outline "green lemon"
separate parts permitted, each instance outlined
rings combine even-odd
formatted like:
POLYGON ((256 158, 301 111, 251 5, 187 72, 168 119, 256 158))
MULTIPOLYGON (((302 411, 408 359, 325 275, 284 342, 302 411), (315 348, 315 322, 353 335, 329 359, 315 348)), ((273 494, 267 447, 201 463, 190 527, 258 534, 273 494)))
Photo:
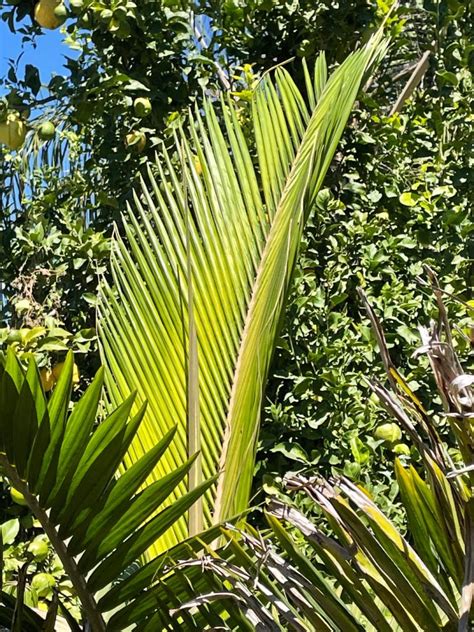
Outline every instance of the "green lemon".
POLYGON ((70 7, 72 12, 77 15, 81 13, 83 9, 84 4, 84 0, 70 0, 70 7))
POLYGON ((379 440, 382 440, 387 442, 392 443, 398 442, 401 438, 402 434, 400 429, 398 425, 394 423, 386 423, 377 427, 374 433, 374 437, 379 440))
POLYGON ((125 140, 125 146, 136 153, 141 153, 145 149, 146 143, 146 135, 142 132, 137 131, 127 134, 125 140))
POLYGON ((36 561, 44 561, 48 556, 49 552, 49 548, 47 539, 43 536, 38 536, 32 540, 28 547, 28 551, 33 555, 36 561))
POLYGON ((409 446, 403 443, 398 443, 391 448, 392 450, 395 454, 409 456, 410 454, 410 450, 409 446))
POLYGON ((38 573, 32 578, 31 586, 39 597, 48 597, 51 593, 52 588, 56 585, 56 581, 53 575, 46 573, 38 573))
POLYGON ((54 10, 54 15, 56 18, 60 23, 61 24, 65 22, 68 16, 68 11, 66 7, 63 3, 60 3, 54 10))
POLYGON ((38 135, 40 139, 45 141, 50 140, 55 136, 56 129, 53 123, 48 121, 41 124, 38 130, 38 135))
POLYGON ((147 117, 152 111, 152 106, 150 100, 147 98, 140 97, 136 98, 133 105, 136 116, 143 118, 147 117))

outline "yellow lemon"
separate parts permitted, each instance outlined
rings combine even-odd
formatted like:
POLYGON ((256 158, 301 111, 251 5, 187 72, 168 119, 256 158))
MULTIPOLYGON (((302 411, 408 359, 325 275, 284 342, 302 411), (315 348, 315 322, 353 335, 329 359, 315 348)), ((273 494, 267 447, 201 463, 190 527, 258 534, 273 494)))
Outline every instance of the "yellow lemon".
POLYGON ((146 146, 146 136, 143 132, 139 131, 135 131, 130 133, 126 135, 125 142, 126 147, 132 151, 136 153, 142 153, 146 146))
MULTIPOLYGON (((52 371, 55 381, 58 380, 62 372, 65 362, 60 362, 53 367, 52 371)), ((74 364, 73 367, 72 380, 73 384, 78 384, 80 377, 79 370, 76 364, 74 364)))
POLYGON ((40 376, 41 382, 44 392, 49 392, 53 387, 56 382, 56 379, 52 371, 48 367, 43 367, 40 371, 40 376))
POLYGON ((34 18, 38 25, 47 29, 56 29, 65 21, 60 17, 56 16, 55 11, 56 8, 63 4, 61 0, 39 0, 34 9, 34 18))
POLYGON ((0 144, 5 144, 10 150, 18 150, 23 144, 26 136, 27 130, 25 122, 20 117, 17 113, 12 113, 7 115, 6 120, 0 124, 0 144))
POLYGON ((25 499, 23 495, 19 491, 12 487, 10 490, 10 495, 13 502, 19 505, 24 506, 28 506, 28 504, 25 499))

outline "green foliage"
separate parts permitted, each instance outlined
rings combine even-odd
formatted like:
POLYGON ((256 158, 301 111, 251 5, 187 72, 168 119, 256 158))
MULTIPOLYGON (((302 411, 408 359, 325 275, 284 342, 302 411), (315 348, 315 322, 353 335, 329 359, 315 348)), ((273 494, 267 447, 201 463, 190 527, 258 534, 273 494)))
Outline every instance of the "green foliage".
MULTIPOLYGON (((13 62, 6 77, 2 77, 2 107, 21 114, 31 129, 23 150, 15 154, 0 146, 1 228, 0 260, 4 271, 2 291, 8 299, 3 316, 8 319, 19 317, 12 325, 19 327, 32 325, 28 318, 34 311, 34 324, 46 326, 45 318, 55 318, 55 325, 75 332, 94 323, 94 305, 98 276, 104 272, 103 264, 108 258, 112 227, 132 187, 131 176, 156 152, 158 140, 171 115, 175 116, 201 93, 200 78, 209 74, 215 66, 206 62, 204 51, 200 60, 191 61, 195 53, 189 3, 174 8, 148 1, 139 3, 114 1, 109 10, 102 2, 74 3, 65 26, 64 38, 77 52, 68 59, 65 75, 45 79, 33 65, 27 63, 23 77, 13 62), (152 110, 145 120, 133 105, 150 98, 152 110), (127 142, 132 134, 145 140, 145 153, 137 152, 137 144, 127 142), (41 131, 55 124, 56 133, 52 140, 41 131), (17 302, 22 308, 18 315, 12 308, 17 302), (26 299, 31 303, 29 310, 23 310, 26 299), (103 15, 108 11, 113 12, 109 21, 103 15)), ((41 35, 41 30, 28 16, 33 14, 34 1, 23 0, 12 6, 2 8, 2 17, 12 29, 21 28, 25 48, 41 35)))
POLYGON ((80 612, 72 584, 64 571, 62 563, 51 547, 47 538, 43 532, 41 525, 34 516, 21 495, 11 488, 6 479, 1 481, 0 504, 0 519, 3 547, 3 591, 14 598, 17 594, 19 575, 23 566, 27 563, 27 570, 24 603, 28 606, 46 611, 56 589, 62 592, 64 603, 73 616, 79 619, 80 612))
POLYGON ((58 327, 66 324, 75 331, 94 325, 93 317, 87 313, 88 305, 94 305, 99 274, 104 273, 110 250, 108 241, 101 229, 101 219, 95 219, 98 206, 106 201, 104 194, 99 194, 96 202, 84 208, 83 204, 90 196, 90 183, 94 176, 82 170, 82 138, 71 132, 62 132, 52 146, 41 144, 36 150, 32 141, 27 156, 15 156, 4 166, 5 184, 14 190, 16 178, 26 188, 19 202, 19 208, 7 206, 1 218, 2 228, 1 257, 4 262, 3 281, 11 288, 12 296, 5 313, 12 326, 52 326, 53 321, 58 327), (62 163, 66 153, 68 157, 68 171, 62 163))
MULTIPOLYGON (((470 204, 472 181, 471 129, 472 125, 472 78, 469 70, 468 19, 461 5, 453 4, 441 17, 437 27, 432 13, 425 13, 423 39, 437 34, 439 42, 422 85, 399 113, 390 115, 390 110, 410 73, 388 85, 401 56, 406 65, 414 53, 413 30, 401 35, 376 80, 379 85, 367 96, 363 96, 351 127, 346 133, 326 189, 318 195, 318 212, 307 228, 280 344, 272 370, 274 378, 267 393, 268 401, 261 439, 258 479, 269 485, 281 472, 315 466, 326 474, 342 472, 384 496, 387 509, 396 492, 391 471, 385 461, 395 452, 407 449, 375 440, 374 432, 382 420, 378 404, 367 394, 366 377, 374 372, 374 342, 366 320, 358 321, 357 287, 362 286, 373 296, 374 305, 389 329, 389 344, 396 356, 408 343, 414 351, 418 340, 406 322, 415 324, 434 312, 432 297, 420 294, 418 280, 424 261, 437 271, 446 290, 472 300, 474 224, 470 204)), ((426 368, 405 356, 401 363, 407 379, 415 392, 428 386, 426 368)), ((453 309, 462 329, 468 316, 464 306, 454 303, 453 309)), ((469 342, 458 336, 462 354, 468 350, 469 342)))
MULTIPOLYGON (((49 95, 45 101, 54 103, 60 122, 80 133, 82 142, 89 152, 89 195, 98 190, 115 201, 122 200, 129 191, 129 177, 155 153, 161 134, 170 116, 181 111, 198 97, 203 87, 212 79, 214 64, 206 49, 195 41, 192 15, 193 3, 187 1, 176 4, 144 0, 138 4, 129 0, 115 0, 111 3, 87 0, 71 8, 64 30, 64 40, 80 54, 71 56, 67 62, 67 76, 55 76, 47 85, 49 95), (147 150, 142 156, 132 151, 125 141, 129 133, 143 133, 147 141, 147 150), (152 109, 145 121, 134 105, 137 99, 150 99, 152 109)), ((36 103, 41 80, 37 69, 28 64, 24 77, 18 77, 13 66, 4 81, 9 104, 27 113, 36 103)), ((25 18, 32 8, 31 0, 23 0, 17 6, 3 11, 3 18, 13 27, 19 22, 29 37, 41 36, 41 29, 33 22, 30 26, 25 18)), ((107 213, 107 204, 102 204, 103 212, 107 213)), ((107 221, 110 226, 111 219, 109 210, 107 221)))
MULTIPOLYGON (((375 343, 366 320, 359 321, 356 288, 362 284, 374 297, 373 304, 389 327, 388 343, 414 392, 423 392, 428 383, 426 365, 400 355, 400 349, 418 345, 411 326, 434 312, 432 299, 420 293, 417 277, 425 260, 437 270, 447 291, 472 299, 473 224, 468 202, 472 180, 469 127, 472 123, 472 41, 467 6, 454 0, 442 4, 424 0, 398 8, 386 25, 395 41, 384 68, 361 101, 318 201, 318 216, 309 220, 279 349, 276 355, 261 438, 256 489, 262 481, 269 490, 284 471, 316 467, 326 475, 342 473, 366 485, 399 525, 404 521, 390 464, 394 453, 417 459, 418 453, 403 434, 401 442, 377 439, 377 428, 391 422, 373 396, 368 396, 365 377, 374 373, 375 343), (389 114, 422 52, 434 46, 421 86, 396 114, 389 114)), ((68 77, 45 80, 31 64, 20 78, 13 65, 2 85, 8 101, 0 106, 0 117, 9 109, 29 120, 30 131, 21 154, 0 148, 1 232, 0 263, 7 302, 3 304, 3 318, 13 329, 0 329, 2 347, 12 343, 25 360, 32 351, 44 367, 61 360, 67 347, 87 353, 87 360, 78 360, 82 373, 93 376, 98 360, 91 353, 97 279, 107 268, 112 222, 117 220, 131 186, 131 176, 153 156, 161 136, 168 143, 188 104, 200 99, 202 87, 212 96, 227 88, 244 103, 250 99, 259 73, 275 63, 325 48, 330 62, 341 59, 388 10, 384 3, 333 2, 229 2, 200 4, 146 1, 138 3, 113 2, 111 17, 105 3, 73 0, 65 35, 79 52, 79 58, 68 62, 68 77), (136 99, 151 99, 152 114, 142 119, 133 107, 136 99), (53 140, 41 138, 41 126, 51 120, 57 129, 53 140), (213 22, 191 21, 191 9, 207 14, 213 22), (38 102, 40 86, 45 83, 49 96, 38 102), (236 74, 235 63, 244 64, 242 74, 236 74)), ((34 0, 19 0, 1 8, 11 27, 21 28, 25 44, 42 35, 40 29, 26 17, 34 8, 34 0)), ((452 304, 461 331, 472 338, 466 307, 452 304)), ((13 563, 17 545, 21 554, 33 532, 20 531, 7 557, 13 563)), ((456 333, 459 354, 467 352, 469 340, 456 333)), ((440 433, 452 444, 446 421, 440 423, 440 433)), ((310 505, 307 499, 299 498, 299 508, 310 505)), ((453 446, 452 459, 460 458, 453 446)))
MULTIPOLYGON (((100 273, 112 226, 132 189, 130 178, 154 156, 164 135, 168 140, 189 104, 200 103, 203 90, 213 97, 224 90, 251 97, 251 86, 243 86, 239 75, 235 75, 236 65, 253 62, 255 75, 278 62, 287 61, 305 41, 310 41, 313 51, 327 48, 329 59, 340 59, 360 41, 362 29, 378 20, 373 5, 360 12, 362 3, 343 2, 339 9, 330 2, 319 3, 317 10, 305 3, 203 3, 144 0, 139 3, 122 0, 107 3, 89 0, 71 2, 70 13, 63 28, 64 38, 77 51, 67 61, 64 77, 44 78, 33 64, 27 64, 22 76, 14 63, 2 80, 7 106, 27 119, 32 131, 20 156, 5 153, 0 165, 2 200, 1 222, 4 239, 0 254, 8 304, 23 299, 24 285, 32 275, 39 276, 33 299, 44 306, 48 315, 60 304, 56 324, 72 331, 89 327, 94 316, 90 298, 96 288, 96 272, 100 273), (31 147, 38 153, 53 153, 61 145, 61 157, 53 173, 38 160, 33 169, 29 161, 31 147), (80 268, 70 250, 69 231, 76 236, 75 248, 88 251, 80 268), (143 119, 134 106, 138 99, 151 100, 151 113, 143 119), (56 137, 50 141, 41 141, 41 129, 51 121, 56 127, 56 137), (334 10, 342 27, 333 30, 334 10), (35 235, 42 235, 45 243, 31 243, 35 235), (79 165, 76 160, 78 146, 83 150, 79 165), (41 279, 41 269, 50 270, 50 275, 41 279), (59 169, 67 163, 68 173, 59 169)), ((33 16, 34 0, 22 0, 2 8, 2 17, 12 30, 21 29, 25 48, 43 33, 29 16, 33 16)))
POLYGON ((373 25, 374 16, 377 10, 375 3, 358 0, 335 2, 328 0, 315 3, 310 0, 295 2, 291 0, 227 0, 221 3, 199 3, 212 21, 213 29, 212 43, 221 51, 225 51, 230 58, 244 60, 259 67, 267 67, 279 62, 286 61, 292 57, 310 57, 322 50, 327 51, 331 62, 335 60, 342 61, 352 49, 355 42, 363 38, 369 25, 373 25))
POLYGON ((341 475, 328 480, 318 476, 290 475, 285 476, 286 503, 272 497, 267 506, 268 536, 229 528, 226 534, 229 543, 219 553, 179 563, 175 572, 184 576, 192 569, 200 568, 214 576, 214 590, 181 604, 180 612, 190 611, 232 596, 255 629, 296 630, 345 630, 374 632, 436 630, 467 632, 473 624, 471 579, 474 568, 472 545, 474 534, 472 487, 474 462, 474 446, 470 426, 474 409, 474 376, 465 374, 457 356, 447 315, 436 278, 428 272, 439 310, 429 329, 420 326, 422 352, 428 356, 437 390, 431 386, 428 394, 435 414, 425 410, 395 367, 382 330, 365 296, 364 301, 377 338, 390 391, 377 380, 371 380, 371 387, 397 426, 405 432, 418 455, 415 460, 403 456, 395 461, 395 470, 408 527, 405 535, 384 515, 367 490, 341 475), (454 468, 449 454, 450 446, 440 439, 438 420, 443 414, 448 418, 454 444, 461 460, 454 468), (305 494, 309 510, 306 514, 297 509, 292 500, 296 493, 305 494))
MULTIPOLYGON (((0 622, 14 630, 23 630, 21 619, 29 612, 34 630, 43 630, 25 604, 38 605, 51 598, 48 611, 55 620, 57 612, 55 598, 69 599, 68 592, 74 591, 85 627, 88 622, 94 632, 123 629, 115 620, 129 616, 133 612, 133 622, 138 626, 147 617, 142 611, 149 595, 138 592, 124 600, 115 594, 111 585, 123 576, 120 591, 135 582, 140 568, 135 563, 156 539, 169 529, 213 483, 212 479, 201 484, 165 510, 159 510, 161 504, 187 476, 196 455, 143 491, 141 485, 171 444, 175 429, 170 430, 152 449, 120 478, 116 479, 116 472, 143 418, 145 406, 129 419, 134 394, 96 426, 103 381, 103 371, 99 370, 94 380, 70 412, 70 397, 73 380, 73 354, 69 353, 58 381, 50 397, 45 397, 35 361, 31 360, 25 372, 11 348, 4 363, 0 364, 0 470, 16 491, 15 499, 28 508, 32 528, 40 524, 57 555, 48 566, 49 550, 42 535, 11 552, 20 528, 20 518, 12 518, 2 523, 2 540, 7 549, 1 551, 7 584, 0 594, 0 622), (110 626, 105 623, 104 613, 115 610, 110 626), (63 568, 69 582, 58 581, 54 573, 61 573, 63 568)), ((163 561, 158 559, 141 569, 147 573, 147 586, 151 585, 163 561)), ((202 536, 202 543, 214 541, 218 531, 214 530, 202 536)), ((152 614, 158 606, 155 602, 147 614, 152 614)))

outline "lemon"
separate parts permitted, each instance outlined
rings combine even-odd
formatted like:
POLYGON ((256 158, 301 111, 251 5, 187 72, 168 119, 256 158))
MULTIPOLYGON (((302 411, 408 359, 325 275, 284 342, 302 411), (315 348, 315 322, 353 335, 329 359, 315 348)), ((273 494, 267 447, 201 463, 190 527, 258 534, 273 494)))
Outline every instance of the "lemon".
POLYGON ((48 597, 56 583, 54 576, 48 573, 37 573, 33 578, 31 583, 31 587, 36 593, 38 597, 48 597))
POLYGON ((54 10, 54 15, 60 22, 60 24, 63 24, 66 20, 68 16, 68 11, 64 3, 60 3, 54 10))
POLYGON ((400 455, 410 456, 411 452, 409 446, 403 443, 398 443, 391 448, 394 453, 400 455))
POLYGON ((398 425, 394 423, 386 423, 377 427, 374 433, 374 437, 379 440, 382 440, 391 443, 395 443, 400 441, 402 435, 400 429, 398 425))
POLYGON ((72 12, 76 14, 80 14, 83 10, 84 2, 83 0, 70 0, 70 7, 72 12))
POLYGON ((141 153, 145 149, 146 143, 146 137, 144 133, 135 131, 137 132, 132 132, 128 134, 125 139, 125 145, 131 150, 137 153, 141 153))
POLYGON ((59 8, 64 3, 60 0, 41 0, 35 5, 34 14, 35 20, 39 26, 48 29, 56 29, 65 21, 60 15, 59 17, 55 15, 55 10, 59 8))
MULTIPOLYGON (((52 374, 56 382, 58 380, 62 372, 65 362, 60 362, 55 365, 52 370, 52 374)), ((74 384, 78 384, 80 377, 79 370, 76 364, 73 365, 72 382, 74 384)))
POLYGON ((28 504, 25 499, 23 495, 19 491, 12 487, 10 490, 10 495, 13 502, 19 505, 24 506, 28 506, 28 504))
POLYGON ((38 135, 40 139, 45 141, 50 140, 55 136, 56 129, 53 123, 48 121, 41 124, 38 130, 38 135))
POLYGON ((18 150, 23 144, 26 136, 27 130, 25 122, 20 117, 18 113, 12 113, 7 115, 6 120, 0 124, 0 144, 5 144, 10 150, 18 150))
POLYGON ((43 367, 40 371, 40 376, 41 382, 44 392, 49 392, 53 387, 56 382, 56 379, 52 371, 48 367, 43 367))
POLYGON ((44 561, 48 556, 49 552, 49 548, 47 540, 45 536, 41 535, 34 538, 30 543, 27 550, 33 555, 36 561, 44 561))

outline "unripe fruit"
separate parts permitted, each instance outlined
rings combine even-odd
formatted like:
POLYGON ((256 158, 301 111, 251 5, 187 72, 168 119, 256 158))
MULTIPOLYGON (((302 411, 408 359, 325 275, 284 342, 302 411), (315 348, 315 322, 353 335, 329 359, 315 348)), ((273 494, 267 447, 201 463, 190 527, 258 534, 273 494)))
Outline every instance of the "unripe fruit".
MULTIPOLYGON (((53 367, 52 372, 53 377, 57 381, 61 375, 65 362, 60 362, 53 367)), ((73 365, 72 380, 72 384, 78 384, 80 377, 79 370, 76 364, 73 365)))
POLYGON ((77 15, 81 13, 83 9, 84 4, 84 0, 70 0, 70 7, 72 12, 77 15))
POLYGON ((38 536, 28 545, 28 550, 34 557, 36 561, 44 561, 48 556, 49 552, 49 548, 48 543, 44 536, 38 536))
POLYGON ((409 446, 403 443, 398 443, 391 448, 394 453, 400 455, 410 456, 410 450, 409 446))
POLYGON ((146 137, 144 133, 136 131, 128 134, 125 139, 125 146, 136 153, 141 153, 145 149, 146 143, 146 137))
POLYGON ((28 505, 23 495, 19 491, 12 487, 11 489, 10 487, 10 495, 13 502, 19 505, 27 507, 28 505))
POLYGON ((6 120, 0 124, 0 144, 5 144, 10 150, 17 150, 23 145, 27 131, 26 125, 16 112, 11 114, 7 115, 6 120))
POLYGON ((400 429, 398 425, 394 423, 387 423, 381 425, 377 427, 374 433, 374 437, 379 440, 382 440, 387 442, 392 443, 398 442, 401 438, 402 434, 400 429))
POLYGON ((47 597, 50 593, 52 588, 56 585, 56 581, 53 575, 46 573, 38 573, 32 578, 31 586, 39 597, 47 597))
POLYGON ((45 141, 50 140, 55 136, 56 129, 53 123, 48 121, 41 124, 38 130, 38 135, 40 139, 45 141))
POLYGON ((54 15, 60 22, 60 24, 63 24, 66 20, 68 16, 68 11, 65 5, 62 3, 57 6, 54 10, 54 15))
POLYGON ((358 479, 360 475, 361 467, 359 463, 353 462, 347 462, 344 467, 344 474, 347 476, 352 479, 358 479))
POLYGON ((56 379, 52 371, 48 367, 43 367, 40 371, 40 378, 41 382, 44 392, 49 392, 53 387, 56 382, 56 379))
POLYGON ((152 106, 149 98, 139 97, 135 99, 133 106, 136 116, 143 118, 147 117, 152 111, 152 106))
POLYGON ((297 50, 297 55, 300 57, 305 57, 309 56, 314 53, 315 47, 315 42, 312 40, 307 39, 302 41, 297 50))

